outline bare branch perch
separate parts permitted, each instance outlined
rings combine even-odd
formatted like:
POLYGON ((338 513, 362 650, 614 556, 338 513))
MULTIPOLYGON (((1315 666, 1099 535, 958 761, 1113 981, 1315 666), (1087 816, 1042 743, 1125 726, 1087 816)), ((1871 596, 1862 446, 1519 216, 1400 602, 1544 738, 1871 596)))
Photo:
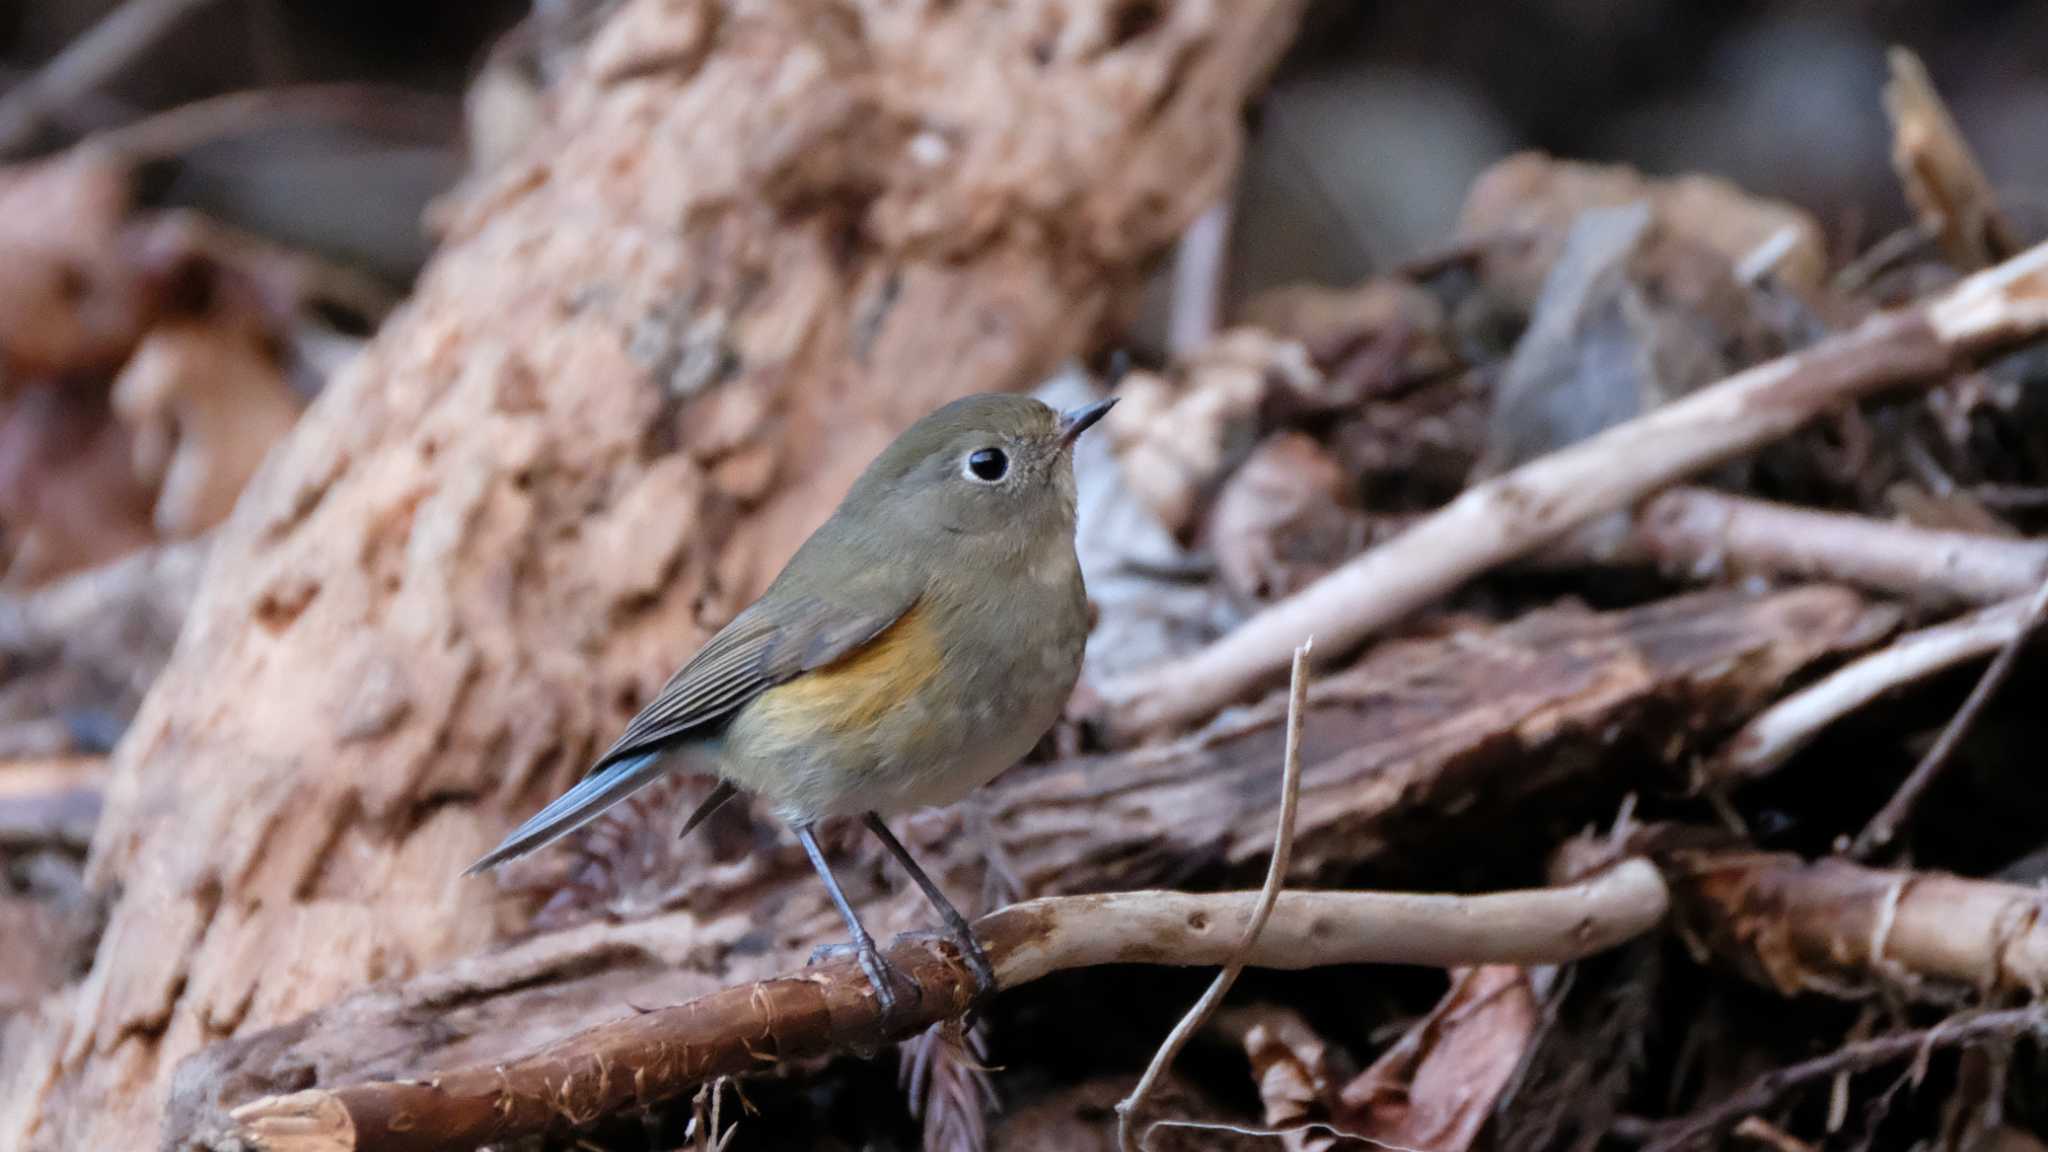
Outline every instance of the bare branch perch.
POLYGON ((1293 646, 1310 633, 1325 639, 1327 656, 1339 657, 1382 628, 1491 568, 1532 553, 1594 517, 1629 506, 1676 481, 1779 439, 1825 411, 1889 388, 1941 378, 1963 359, 2048 332, 2048 244, 1970 278, 1931 303, 1878 317, 1809 349, 1750 369, 1685 398, 1480 484, 1385 545, 1368 551, 1191 657, 1102 687, 1115 726, 1127 733, 1150 731, 1196 720, 1260 687, 1285 669, 1293 646))
MULTIPOLYGON (((764 1071, 781 1062, 870 1046, 885 1038, 869 984, 850 958, 600 1025, 517 1061, 455 1070, 428 1081, 366 1083, 260 1099, 233 1111, 234 1129, 210 1147, 239 1146, 275 1152, 440 1152, 533 1133, 559 1131, 686 1094, 714 1077, 764 1071)), ((1656 926, 1667 909, 1666 889, 1656 869, 1643 861, 1629 861, 1575 886, 1470 897, 1348 892, 1284 892, 1245 961, 1254 966, 1297 969, 1334 964, 1391 963, 1449 966, 1489 963, 1557 964, 1611 947, 1656 926)), ((1210 966, 1227 962, 1243 940, 1260 895, 1249 892, 1196 896, 1165 891, 1042 899, 985 916, 977 925, 1003 988, 1013 988, 1057 971, 1114 962, 1210 966)), ((956 957, 922 941, 898 941, 888 959, 919 992, 896 1023, 899 1039, 966 1009, 974 981, 956 957)))

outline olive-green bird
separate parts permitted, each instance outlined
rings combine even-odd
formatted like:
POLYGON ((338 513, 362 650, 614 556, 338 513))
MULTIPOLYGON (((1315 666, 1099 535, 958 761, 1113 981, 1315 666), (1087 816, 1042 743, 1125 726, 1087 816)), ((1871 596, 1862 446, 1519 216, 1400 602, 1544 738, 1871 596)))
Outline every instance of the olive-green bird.
POLYGON ((958 800, 1020 759, 1055 721, 1078 676, 1088 631, 1086 595, 1074 545, 1077 498, 1070 451, 1077 437, 1106 413, 1114 399, 1059 413, 1032 398, 981 394, 947 404, 910 427, 865 470, 834 514, 804 543, 770 587, 679 670, 581 782, 522 825, 468 871, 479 872, 560 839, 675 765, 684 746, 712 746, 722 781, 684 825, 686 834, 740 788, 761 798, 794 830, 842 916, 885 1016, 895 1008, 894 991, 875 943, 844 896, 818 846, 813 829, 826 816, 859 815, 937 908, 985 991, 993 986, 992 970, 968 923, 886 827, 884 815, 958 800))

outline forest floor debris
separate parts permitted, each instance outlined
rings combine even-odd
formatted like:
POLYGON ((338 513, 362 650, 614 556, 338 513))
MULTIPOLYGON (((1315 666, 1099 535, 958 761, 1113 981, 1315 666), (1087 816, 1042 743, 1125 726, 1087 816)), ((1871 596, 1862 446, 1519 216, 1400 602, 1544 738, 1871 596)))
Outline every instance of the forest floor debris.
MULTIPOLYGON (((508 1141, 612 1150, 923 1144, 932 1152, 1271 1147, 1492 1149, 2023 1145, 2048 1129, 2040 1076, 2048 970, 2048 811, 2039 803, 2040 626, 2048 591, 2048 255, 2019 195, 1994 185, 1917 55, 1890 56, 1891 157, 1914 220, 1876 240, 1728 181, 1514 154, 1472 182, 1451 239, 1351 286, 1296 284, 1233 297, 1235 120, 1303 6, 1075 4, 1056 34, 965 6, 808 25, 777 11, 642 1, 532 14, 472 86, 476 163, 433 216, 445 258, 306 428, 300 413, 392 305, 385 286, 325 255, 157 203, 150 140, 197 139, 260 110, 354 99, 334 90, 229 92, 0 170, 0 926, 0 1130, 40 1152, 82 1132, 158 1130, 170 1149, 409 1149, 508 1141), (785 836, 740 804, 678 843, 671 815, 696 785, 667 785, 487 890, 448 888, 441 868, 569 765, 769 568, 866 443, 961 387, 1014 387, 1116 341, 1146 268, 1173 247, 1164 358, 1099 380, 1077 359, 1042 394, 1121 397, 1106 440, 1080 453, 1081 553, 1097 612, 1085 685, 1040 751, 965 808, 896 821, 951 891, 987 893, 981 923, 1004 991, 961 1033, 970 982, 944 947, 899 938, 892 958, 922 992, 877 1068, 877 1016, 855 969, 800 961, 835 926, 785 836), (1272 691, 1310 632, 1324 668, 1272 691)), ((0 100, 0 150, 108 113, 77 67, 124 68, 195 0, 138 0, 0 100)), ((859 846, 832 845, 885 932, 921 925, 920 903, 859 846)))

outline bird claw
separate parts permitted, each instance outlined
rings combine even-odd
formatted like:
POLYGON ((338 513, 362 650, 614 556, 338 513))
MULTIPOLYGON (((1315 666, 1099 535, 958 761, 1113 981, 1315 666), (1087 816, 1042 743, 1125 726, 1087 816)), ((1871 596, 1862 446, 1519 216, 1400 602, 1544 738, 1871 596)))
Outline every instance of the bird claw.
POLYGON ((848 943, 820 944, 811 953, 809 964, 813 965, 842 958, 850 954, 855 957, 875 994, 879 1013, 881 1030, 886 1035, 898 1030, 900 1001, 898 994, 899 988, 909 988, 913 1000, 920 998, 921 990, 885 959, 877 949, 848 943))
POLYGON ((807 966, 815 966, 833 960, 856 954, 856 947, 849 943, 824 943, 816 946, 812 951, 807 962, 807 966))

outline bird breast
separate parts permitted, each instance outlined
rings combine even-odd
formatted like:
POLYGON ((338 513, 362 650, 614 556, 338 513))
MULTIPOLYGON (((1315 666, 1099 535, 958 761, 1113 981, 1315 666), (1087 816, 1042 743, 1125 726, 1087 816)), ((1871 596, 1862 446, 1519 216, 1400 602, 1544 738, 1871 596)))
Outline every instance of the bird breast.
POLYGON ((785 819, 800 821, 871 811, 886 813, 956 801, 1023 757, 1057 718, 1078 674, 1086 637, 1086 596, 1069 547, 1066 562, 1017 559, 1005 577, 934 590, 876 638, 845 658, 764 692, 738 714, 726 738, 722 773, 773 803, 785 819))

